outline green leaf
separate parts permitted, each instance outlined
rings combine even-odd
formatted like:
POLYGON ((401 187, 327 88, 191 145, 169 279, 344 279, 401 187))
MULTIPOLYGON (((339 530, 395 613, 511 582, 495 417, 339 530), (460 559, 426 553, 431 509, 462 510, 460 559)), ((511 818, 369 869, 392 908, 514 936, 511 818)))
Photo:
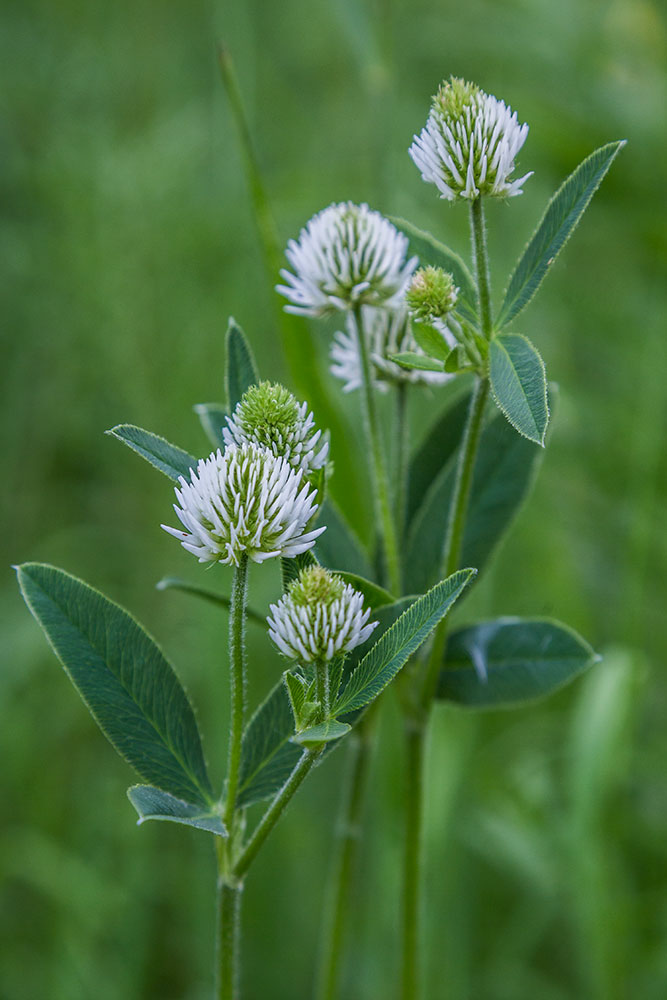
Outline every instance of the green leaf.
MULTIPOLYGON (((228 609, 231 603, 230 598, 211 590, 178 577, 165 577, 156 584, 156 589, 161 591, 170 590, 175 590, 198 597, 208 602, 228 609)), ((266 626, 266 617, 251 608, 246 608, 248 620, 262 626, 266 626)))
POLYGON ((446 667, 440 674, 437 698, 475 708, 512 707, 548 695, 571 680, 599 659, 589 645, 573 630, 555 621, 512 618, 501 618, 455 631, 449 638, 446 653, 446 667))
MULTIPOLYGON (((300 758, 300 749, 290 740, 294 734, 294 719, 285 685, 282 679, 272 690, 250 720, 243 735, 239 800, 239 806, 245 806, 272 797, 282 786, 300 758)), ((414 601, 414 597, 407 597, 387 606, 376 609, 372 615, 379 623, 373 634, 363 645, 352 651, 344 665, 347 676, 378 639, 414 601)), ((353 723, 356 715, 349 715, 346 721, 353 723)))
POLYGON ((194 713, 184 690, 170 665, 154 641, 126 611, 80 580, 53 566, 27 562, 17 569, 21 590, 30 610, 43 629, 53 649, 99 726, 118 752, 135 768, 142 778, 177 797, 196 804, 211 804, 212 795, 194 713))
POLYGON ((189 482, 191 469, 196 468, 198 460, 187 452, 170 443, 162 437, 131 424, 119 424, 105 433, 121 441, 145 459, 152 465, 172 480, 177 482, 182 475, 189 482))
POLYGON ((283 680, 287 689, 288 696, 290 700, 295 727, 299 727, 301 721, 303 708, 307 700, 310 683, 302 676, 288 670, 283 673, 283 680))
POLYGON ((427 355, 440 361, 445 362, 451 352, 451 348, 441 333, 430 324, 413 321, 412 326, 412 331, 419 346, 427 355))
POLYGON ((297 743, 303 746, 308 746, 326 742, 332 742, 339 739, 350 731, 352 727, 349 724, 340 722, 336 720, 330 720, 312 727, 295 734, 292 738, 293 742, 297 743))
POLYGON ((403 218, 389 217, 394 226, 409 238, 409 253, 417 255, 421 266, 431 265, 439 267, 453 275, 455 283, 459 290, 456 310, 475 324, 479 322, 476 308, 477 296, 475 282, 467 266, 458 255, 427 232, 419 229, 403 218))
POLYGON ((397 354, 390 355, 390 360, 396 363, 401 367, 408 370, 419 370, 439 372, 443 372, 443 362, 435 360, 427 356, 408 351, 397 354))
MULTIPOLYGON (((452 404, 438 417, 425 436, 410 463, 408 478, 408 491, 406 505, 406 524, 409 525, 416 513, 422 505, 427 491, 457 450, 463 435, 470 403, 470 393, 466 392, 456 398, 452 404)), ((413 592, 422 592, 425 587, 416 588, 407 588, 413 592)))
POLYGON ((288 558, 281 558, 281 574, 283 591, 286 591, 290 583, 294 582, 298 577, 302 569, 305 569, 312 565, 317 564, 317 560, 310 549, 294 557, 288 558))
POLYGON ((227 838, 228 833, 219 814, 211 810, 206 810, 197 805, 187 802, 151 785, 136 785, 128 788, 127 795, 139 815, 138 825, 148 820, 170 821, 204 830, 227 838))
POLYGON ((363 594, 365 605, 372 609, 393 603, 395 599, 388 591, 376 584, 356 574, 350 573, 344 571, 336 570, 336 575, 340 577, 346 584, 350 584, 353 588, 363 594))
POLYGON ((363 707, 375 699, 428 637, 439 622, 446 614, 476 573, 475 569, 466 569, 457 572, 435 586, 426 594, 415 600, 392 626, 375 644, 354 671, 342 694, 334 706, 333 714, 338 715, 348 713, 363 707))
POLYGON ((203 429, 213 447, 224 449, 225 445, 221 429, 225 426, 227 413, 226 408, 220 404, 214 403, 207 403, 205 404, 196 404, 193 408, 200 420, 203 429))
POLYGON ((498 326, 505 326, 520 313, 532 298, 580 219, 619 151, 625 145, 625 141, 616 141, 599 148, 584 160, 566 180, 551 199, 537 228, 519 260, 511 277, 498 318, 498 326))
POLYGON ((294 717, 285 685, 281 679, 251 717, 243 735, 239 781, 238 806, 247 806, 272 796, 283 784, 300 758, 302 750, 290 741, 295 729, 294 717))
MULTIPOLYGON (((475 467, 464 534, 461 561, 466 565, 474 565, 481 572, 497 545, 509 528, 521 507, 533 483, 544 450, 515 432, 502 415, 496 414, 482 430, 475 467)), ((448 461, 425 493, 422 505, 413 518, 406 546, 406 589, 416 594, 430 586, 440 571, 444 543, 459 454, 448 449, 448 461)))
POLYGON ((259 376, 251 349, 243 331, 233 318, 230 318, 226 338, 226 370, 225 374, 226 390, 229 412, 232 413, 246 390, 251 386, 259 382, 259 376))
POLYGON ((543 445, 549 416, 545 367, 540 355, 527 338, 516 334, 504 334, 494 338, 490 345, 490 382, 495 401, 515 429, 529 439, 543 445))
POLYGON ((328 497, 323 504, 318 519, 318 523, 327 525, 327 529, 318 539, 314 550, 318 560, 328 568, 336 570, 343 568, 347 571, 368 579, 374 575, 363 547, 337 507, 328 497))

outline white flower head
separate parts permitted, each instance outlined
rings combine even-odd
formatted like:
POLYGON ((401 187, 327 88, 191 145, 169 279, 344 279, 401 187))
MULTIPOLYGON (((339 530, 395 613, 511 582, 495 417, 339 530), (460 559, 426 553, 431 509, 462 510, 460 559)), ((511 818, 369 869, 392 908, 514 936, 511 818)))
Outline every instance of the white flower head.
POLYGON ((325 527, 307 530, 317 508, 316 493, 303 478, 302 470, 295 471, 284 458, 277 457, 269 450, 252 443, 232 445, 201 460, 191 474, 191 483, 181 476, 175 490, 178 503, 174 509, 185 530, 162 525, 164 529, 178 539, 185 549, 197 556, 200 562, 217 562, 238 565, 240 556, 245 553, 254 563, 278 556, 293 557, 311 548, 325 527))
POLYGON ((311 316, 321 316, 363 304, 391 308, 400 300, 417 262, 416 256, 406 261, 409 240, 378 212, 370 209, 367 204, 356 205, 350 202, 331 205, 311 218, 296 240, 290 240, 285 254, 294 273, 284 268, 280 273, 287 283, 276 287, 291 303, 285 306, 285 311, 311 316))
POLYGON ((525 141, 528 131, 528 124, 519 125, 517 115, 505 103, 460 79, 453 78, 442 84, 434 98, 426 125, 409 149, 409 153, 425 181, 436 185, 442 197, 452 201, 458 198, 473 200, 480 196, 512 197, 522 193, 521 185, 533 172, 511 181, 515 158, 525 141))
POLYGON ((370 609, 364 610, 362 594, 320 565, 314 565, 302 570, 277 604, 270 605, 270 614, 267 620, 270 638, 286 657, 303 662, 330 661, 337 655, 351 650, 365 641, 377 626, 377 622, 368 623, 370 609))
POLYGON ((225 445, 253 442, 270 450, 275 456, 284 458, 293 468, 302 470, 305 477, 326 465, 329 447, 328 441, 321 442, 322 431, 316 428, 312 412, 308 411, 306 402, 299 404, 295 397, 282 385, 268 382, 263 382, 250 387, 237 405, 232 416, 226 418, 228 426, 222 429, 225 445))
MULTIPOLYGON (((392 383, 401 382, 428 385, 441 385, 454 377, 448 374, 415 369, 407 370, 390 360, 390 356, 402 352, 424 353, 418 345, 411 330, 407 308, 403 305, 394 311, 379 310, 368 307, 363 310, 364 333, 368 340, 374 387, 385 392, 392 383)), ((354 317, 348 317, 347 330, 335 332, 330 353, 330 370, 333 375, 343 381, 342 391, 348 393, 360 388, 362 384, 362 372, 354 317)), ((456 341, 450 330, 443 323, 437 322, 436 326, 450 349, 456 345, 456 341)))

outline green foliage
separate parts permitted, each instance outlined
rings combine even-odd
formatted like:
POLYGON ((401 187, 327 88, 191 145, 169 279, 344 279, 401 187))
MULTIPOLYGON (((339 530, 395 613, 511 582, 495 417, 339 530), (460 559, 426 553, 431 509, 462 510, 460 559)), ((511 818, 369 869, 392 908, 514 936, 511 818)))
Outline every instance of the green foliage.
POLYGON ((582 216, 617 154, 625 144, 623 140, 610 143, 596 150, 581 163, 556 192, 548 204, 543 217, 517 264, 511 277, 498 318, 498 326, 505 326, 515 318, 530 301, 582 216))
POLYGON ((425 641, 439 622, 446 614, 476 573, 475 569, 464 569, 440 582, 427 593, 414 601, 393 625, 379 639, 355 669, 333 708, 333 714, 341 715, 360 709, 375 699, 425 641))
POLYGON ((150 785, 134 785, 127 790, 128 797, 140 816, 139 825, 147 820, 170 821, 197 828, 227 838, 228 833, 219 814, 212 810, 203 809, 199 806, 178 798, 160 789, 150 785))
POLYGON ((466 392, 457 397, 434 422, 421 442, 410 462, 408 473, 406 509, 406 524, 409 525, 422 503, 428 490, 449 460, 457 451, 463 434, 470 403, 470 393, 466 392))
MULTIPOLYGON (((228 610, 230 606, 230 598, 217 592, 179 577, 165 577, 156 584, 156 589, 161 591, 174 590, 193 595, 228 610)), ((248 620, 265 627, 266 623, 266 617, 251 608, 246 609, 248 620)))
POLYGON ((300 748, 289 741, 294 732, 295 724, 289 697, 284 683, 280 681, 272 690, 250 719, 243 737, 239 784, 237 799, 239 807, 246 806, 270 797, 282 786, 301 756, 300 748))
POLYGON ((283 673, 283 678, 291 704, 295 727, 297 731, 305 729, 313 718, 315 713, 319 708, 319 704, 311 700, 315 689, 314 681, 307 679, 301 675, 288 670, 283 673))
POLYGON ((281 558, 281 578, 283 591, 286 591, 289 585, 299 577, 301 570, 317 563, 317 559, 313 555, 312 550, 308 550, 294 557, 288 558, 281 558))
POLYGON ((430 357, 413 352, 408 351, 393 355, 390 355, 390 359, 408 371, 414 369, 419 370, 441 372, 443 371, 443 363, 430 357))
MULTIPOLYGON (((501 415, 495 415, 482 431, 473 478, 469 508, 463 539, 462 562, 474 566, 481 572, 496 547, 512 523, 527 495, 543 453, 534 443, 518 435, 501 415)), ((444 419, 436 424, 430 441, 426 440, 415 467, 424 485, 423 503, 414 513, 407 540, 406 585, 410 592, 419 592, 427 588, 439 572, 456 472, 458 442, 451 431, 463 423, 469 399, 466 395, 451 411, 451 423, 444 419), (435 446, 439 426, 452 435, 443 439, 443 465, 426 488, 428 477, 436 468, 435 446)))
POLYGON ((126 611, 83 582, 57 568, 37 563, 26 563, 17 570, 22 593, 30 610, 43 629, 53 649, 99 726, 115 748, 144 779, 177 797, 198 805, 211 803, 212 795, 195 718, 185 692, 169 663, 152 639, 126 611))
POLYGON ((307 748, 316 746, 321 743, 331 743, 346 735, 353 728, 348 724, 336 720, 330 719, 324 722, 297 733, 292 738, 294 742, 307 748))
POLYGON ((489 375, 494 398, 498 406, 518 432, 531 440, 543 445, 549 416, 545 367, 540 355, 527 338, 516 334, 502 334, 491 340, 489 375))
POLYGON ((203 404, 196 404, 193 409, 199 418, 203 429, 213 448, 224 448, 224 441, 222 433, 222 429, 225 424, 225 419, 227 412, 226 408, 220 404, 214 403, 207 403, 203 404))
POLYGON ((360 592, 364 595, 364 604, 372 609, 391 604, 395 599, 388 591, 376 584, 356 574, 343 571, 337 570, 336 575, 340 577, 346 584, 350 584, 354 589, 360 592))
POLYGON ((554 621, 511 618, 501 618, 455 631, 449 638, 446 654, 446 666, 440 674, 437 698, 473 708, 513 707, 545 696, 572 680, 599 659, 589 645, 570 628, 554 621))
POLYGON ((230 318, 226 336, 226 355, 225 380, 227 401, 229 412, 233 413, 236 406, 240 401, 246 389, 259 382, 259 375, 251 348, 243 331, 234 319, 230 318))
POLYGON ((430 357, 445 363, 451 352, 451 348, 440 332, 428 323, 413 322, 412 327, 413 333, 418 344, 425 353, 430 357))
POLYGON ((327 498, 320 509, 319 522, 327 525, 327 530, 317 538, 315 553, 320 562, 328 568, 336 570, 344 567, 346 571, 368 579, 374 575, 367 556, 361 544, 336 505, 331 499, 327 498))
POLYGON ((182 476, 189 481, 191 470, 197 466, 197 459, 188 453, 155 434, 133 425, 127 424, 121 424, 105 432, 121 441, 145 459, 152 465, 173 481, 177 481, 182 476))
POLYGON ((409 238, 409 252, 418 256, 421 265, 433 265, 451 273, 459 290, 456 310, 475 325, 479 322, 476 309, 477 294, 474 280, 468 268, 460 256, 425 231, 421 230, 403 218, 389 217, 393 224, 409 238))

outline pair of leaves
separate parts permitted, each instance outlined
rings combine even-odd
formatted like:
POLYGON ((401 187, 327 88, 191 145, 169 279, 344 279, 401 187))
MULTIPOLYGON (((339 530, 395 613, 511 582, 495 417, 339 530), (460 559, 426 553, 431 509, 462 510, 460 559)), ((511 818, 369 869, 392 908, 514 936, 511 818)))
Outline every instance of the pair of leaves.
MULTIPOLYGON (((446 614, 474 576, 475 570, 463 570, 442 582, 420 598, 407 597, 375 611, 373 617, 380 622, 375 634, 364 645, 352 653, 346 665, 348 678, 334 707, 335 714, 341 717, 337 722, 344 727, 351 724, 362 709, 379 695, 446 614)), ((286 688, 281 680, 273 689, 251 718, 243 738, 238 804, 244 806, 269 798, 282 786, 300 757, 301 748, 293 742, 294 720, 286 688)), ((318 734, 320 739, 331 739, 332 732, 318 734)), ((313 732, 308 732, 308 738, 313 740, 313 732)), ((340 735, 348 730, 343 728, 340 735)))
POLYGON ((175 673, 156 643, 128 612, 80 580, 53 566, 28 562, 17 568, 19 584, 29 609, 40 624, 69 677, 106 737, 150 786, 137 786, 129 795, 142 817, 185 822, 226 836, 213 795, 194 713, 186 694, 175 673))
MULTIPOLYGON (((406 588, 412 592, 422 592, 438 575, 457 469, 458 451, 470 402, 470 394, 464 394, 436 422, 413 459, 410 468, 410 485, 407 502, 408 528, 406 542, 406 588)), ((533 443, 516 434, 501 415, 496 415, 485 425, 480 438, 463 541, 462 562, 482 570, 502 536, 509 528, 527 495, 535 475, 542 453, 533 443)))
POLYGON ((548 695, 573 679, 599 659, 589 645, 573 630, 557 622, 536 619, 500 618, 455 631, 449 637, 445 657, 445 666, 440 675, 436 697, 442 700, 477 709, 505 707, 515 707, 548 695))

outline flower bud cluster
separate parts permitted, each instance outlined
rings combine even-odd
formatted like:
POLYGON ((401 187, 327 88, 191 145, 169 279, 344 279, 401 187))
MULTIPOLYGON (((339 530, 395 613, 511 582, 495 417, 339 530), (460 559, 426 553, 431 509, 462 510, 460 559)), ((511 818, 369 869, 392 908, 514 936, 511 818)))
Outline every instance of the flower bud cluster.
POLYGON ((453 276, 439 267, 427 266, 416 271, 406 293, 406 302, 413 319, 426 323, 432 323, 437 320, 443 320, 452 310, 456 303, 459 289, 454 284, 453 276))

